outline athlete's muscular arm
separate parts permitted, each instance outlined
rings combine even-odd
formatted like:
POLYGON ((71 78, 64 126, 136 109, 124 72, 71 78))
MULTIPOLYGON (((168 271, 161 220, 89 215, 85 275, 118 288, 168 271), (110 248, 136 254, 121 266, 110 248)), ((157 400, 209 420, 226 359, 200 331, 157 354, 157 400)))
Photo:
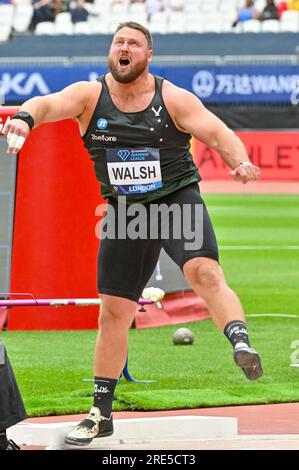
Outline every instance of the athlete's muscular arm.
MULTIPOLYGON (((26 111, 33 117, 35 127, 43 123, 53 122, 70 118, 80 118, 86 107, 88 102, 90 90, 93 85, 89 82, 78 82, 67 87, 59 92, 40 97, 36 97, 28 100, 20 107, 19 111, 26 111)), ((29 125, 24 121, 19 119, 12 119, 5 127, 3 131, 6 136, 7 134, 8 146, 7 153, 15 154, 18 153, 22 145, 16 143, 19 136, 23 143, 30 133, 29 125), (16 136, 13 138, 10 136, 16 136)))
POLYGON ((190 133, 199 140, 216 150, 221 156, 225 163, 232 169, 231 176, 238 181, 245 183, 251 180, 256 180, 259 176, 259 171, 258 167, 251 165, 247 155, 245 147, 237 135, 231 130, 218 118, 204 107, 200 100, 191 93, 166 82, 163 88, 163 96, 167 107, 176 125, 181 131, 190 133), (241 162, 249 162, 244 164, 240 165, 241 162))

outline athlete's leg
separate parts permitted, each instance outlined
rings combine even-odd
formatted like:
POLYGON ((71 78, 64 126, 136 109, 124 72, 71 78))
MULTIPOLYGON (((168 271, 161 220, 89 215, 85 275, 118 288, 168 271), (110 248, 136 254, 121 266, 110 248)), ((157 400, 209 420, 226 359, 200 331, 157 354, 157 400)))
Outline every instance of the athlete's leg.
POLYGON ((137 307, 137 303, 127 299, 115 296, 101 294, 101 306, 99 320, 99 333, 96 341, 94 363, 94 368, 95 376, 102 377, 110 377, 118 380, 126 361, 128 346, 128 331, 133 322, 137 307))
POLYGON ((183 270, 186 278, 195 292, 207 302, 209 310, 213 320, 220 330, 223 331, 231 343, 234 349, 233 357, 237 365, 241 367, 246 377, 250 380, 254 380, 260 378, 263 373, 259 354, 250 346, 246 324, 243 309, 237 296, 227 284, 222 270, 216 261, 212 259, 202 258, 194 258, 185 263, 183 270))
POLYGON ((137 302, 155 267, 158 259, 161 245, 159 240, 137 239, 110 239, 106 238, 101 241, 99 256, 99 273, 98 288, 102 299, 99 320, 99 331, 96 343, 94 364, 95 370, 95 385, 93 406, 88 417, 79 424, 65 439, 65 443, 83 446, 90 443, 94 437, 104 437, 113 434, 112 413, 112 403, 114 390, 126 360, 128 348, 128 331, 133 321, 137 306, 137 302))
POLYGON ((242 306, 237 296, 227 284, 222 269, 216 260, 210 258, 200 257, 196 257, 186 262, 183 267, 185 277, 192 288, 199 296, 205 300, 208 305, 210 313, 215 323, 220 330, 224 331, 225 326, 232 320, 239 320, 245 322, 244 314, 242 306))
POLYGON ((237 296, 234 292, 227 284, 222 270, 217 261, 210 258, 193 258, 185 263, 183 269, 184 274, 187 280, 194 291, 207 302, 211 315, 215 323, 222 332, 227 324, 233 320, 238 320, 245 321, 243 309, 241 304, 237 296))
MULTIPOLYGON (((157 263, 161 247, 160 240, 143 239, 137 238, 133 240, 128 232, 125 239, 105 238, 101 241, 99 256, 98 281, 98 289, 102 299, 99 321, 99 331, 95 351, 95 377, 109 377, 117 380, 125 364, 127 352, 128 331, 134 319, 138 301, 157 263)), ((148 223, 145 219, 144 224, 148 223)))
POLYGON ((211 315, 215 323, 222 332, 228 323, 233 320, 245 320, 242 306, 236 294, 228 287, 222 270, 217 261, 210 258, 194 258, 184 263, 183 271, 186 279, 194 291, 207 302, 211 315))
POLYGON ((133 321, 137 306, 137 302, 117 296, 102 294, 99 321, 99 330, 95 346, 94 363, 94 394, 93 405, 87 418, 80 422, 74 430, 66 436, 65 441, 68 444, 80 446, 88 445, 95 437, 106 437, 113 434, 112 404, 114 395, 115 388, 126 361, 128 349, 128 331, 133 321))
POLYGON ((163 247, 169 255, 181 268, 188 282, 195 292, 207 302, 212 318, 220 330, 224 332, 234 348, 234 360, 243 370, 247 378, 251 380, 259 378, 262 374, 262 370, 259 356, 250 346, 247 329, 245 322, 243 309, 237 296, 227 284, 222 270, 218 262, 218 247, 213 227, 204 203, 196 186, 190 186, 180 191, 168 201, 173 204, 177 198, 182 208, 182 225, 189 222, 184 220, 183 213, 184 204, 192 206, 192 215, 190 233, 201 230, 202 237, 196 236, 203 241, 201 246, 190 249, 183 231, 180 239, 173 239, 163 242, 163 247), (202 208, 202 216, 201 221, 194 215, 196 206, 202 208))

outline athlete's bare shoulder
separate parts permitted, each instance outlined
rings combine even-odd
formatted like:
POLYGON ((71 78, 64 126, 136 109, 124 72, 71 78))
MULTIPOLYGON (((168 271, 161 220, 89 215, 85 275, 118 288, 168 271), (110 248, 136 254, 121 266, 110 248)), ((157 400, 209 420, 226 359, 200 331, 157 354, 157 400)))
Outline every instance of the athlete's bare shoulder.
POLYGON ((94 90, 98 92, 98 91, 102 89, 102 83, 96 80, 89 82, 80 82, 84 84, 85 84, 86 88, 90 90, 90 91, 94 90))
POLYGON ((75 84, 78 91, 81 95, 84 102, 84 111, 76 118, 79 122, 80 126, 80 131, 83 136, 87 128, 91 118, 94 111, 102 90, 102 84, 96 80, 92 82, 78 82, 75 84))
POLYGON ((95 81, 91 82, 85 81, 80 81, 70 85, 63 89, 60 93, 65 96, 70 96, 72 94, 73 100, 85 101, 86 103, 92 97, 100 93, 102 86, 100 82, 95 81))
POLYGON ((182 88, 175 85, 168 80, 164 80, 162 88, 162 96, 167 109, 172 119, 175 123, 178 129, 184 132, 185 128, 179 124, 179 117, 187 110, 191 108, 194 104, 201 105, 201 102, 190 92, 182 88))
POLYGON ((87 105, 90 104, 92 105, 94 102, 94 107, 100 95, 102 89, 102 85, 101 83, 97 81, 92 81, 94 82, 81 82, 83 83, 84 93, 87 101, 87 105))
POLYGON ((187 96, 192 95, 192 93, 183 88, 180 87, 165 79, 164 78, 162 89, 163 97, 164 99, 164 95, 170 98, 174 98, 187 96))
POLYGON ((192 93, 185 89, 177 86, 170 82, 166 80, 163 81, 162 93, 163 99, 167 108, 171 115, 175 115, 185 109, 189 106, 193 106, 195 105, 199 106, 203 103, 192 93))

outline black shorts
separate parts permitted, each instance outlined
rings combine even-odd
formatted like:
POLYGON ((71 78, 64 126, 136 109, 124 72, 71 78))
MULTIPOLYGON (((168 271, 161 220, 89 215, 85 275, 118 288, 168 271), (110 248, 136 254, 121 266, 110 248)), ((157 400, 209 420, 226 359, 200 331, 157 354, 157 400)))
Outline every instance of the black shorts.
POLYGON ((141 295, 157 264, 162 247, 170 257, 182 270, 185 263, 190 260, 197 257, 205 257, 214 259, 218 261, 218 247, 212 224, 197 184, 192 184, 181 189, 156 201, 144 205, 139 219, 140 225, 136 220, 136 214, 124 216, 125 212, 131 205, 122 204, 121 214, 119 210, 120 204, 113 200, 109 200, 109 206, 102 225, 105 234, 101 240, 98 261, 98 289, 99 293, 123 297, 137 302, 141 295), (136 228, 135 233, 141 233, 142 238, 131 239, 132 230, 129 235, 124 228, 124 223, 126 229, 136 228), (164 210, 170 207, 174 208, 175 214, 169 210, 169 217, 166 217, 164 210), (157 217, 153 217, 152 210, 156 213, 162 211, 157 217), (121 219, 123 222, 119 231, 118 224, 121 219), (194 235, 193 243, 190 235, 194 235), (135 219, 135 223, 131 222, 135 219))

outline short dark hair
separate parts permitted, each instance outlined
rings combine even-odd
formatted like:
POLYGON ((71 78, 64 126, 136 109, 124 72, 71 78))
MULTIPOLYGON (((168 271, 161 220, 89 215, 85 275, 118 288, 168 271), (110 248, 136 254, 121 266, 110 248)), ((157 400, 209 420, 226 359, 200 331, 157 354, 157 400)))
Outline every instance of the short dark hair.
POLYGON ((153 50, 153 40, 150 32, 147 28, 140 24, 136 22, 132 21, 129 21, 118 24, 118 25, 114 34, 115 34, 121 29, 126 27, 129 28, 141 31, 144 35, 147 41, 149 50, 153 50))

